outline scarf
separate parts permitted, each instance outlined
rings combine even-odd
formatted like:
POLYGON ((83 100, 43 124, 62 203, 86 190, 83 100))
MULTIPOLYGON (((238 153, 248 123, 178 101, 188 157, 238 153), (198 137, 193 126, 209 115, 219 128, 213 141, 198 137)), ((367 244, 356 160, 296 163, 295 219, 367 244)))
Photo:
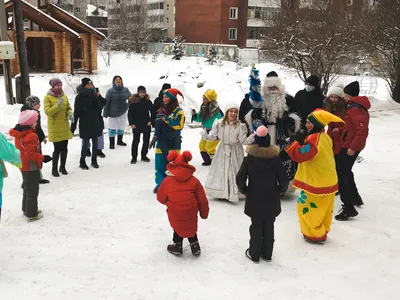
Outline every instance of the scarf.
POLYGON ((47 93, 47 95, 49 95, 59 98, 57 97, 61 97, 65 94, 64 93, 62 90, 61 94, 57 94, 52 90, 54 89, 50 89, 47 93))

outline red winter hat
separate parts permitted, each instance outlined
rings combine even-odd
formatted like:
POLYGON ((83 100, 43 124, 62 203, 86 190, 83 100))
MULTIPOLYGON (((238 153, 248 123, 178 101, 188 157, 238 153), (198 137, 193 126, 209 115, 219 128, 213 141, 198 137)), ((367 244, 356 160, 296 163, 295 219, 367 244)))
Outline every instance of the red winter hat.
POLYGON ((188 151, 184 151, 180 156, 176 150, 175 149, 168 154, 167 159, 168 161, 177 165, 188 165, 190 160, 192 160, 192 154, 188 151))
POLYGON ((176 178, 179 181, 185 181, 189 179, 195 171, 196 169, 195 167, 189 164, 189 161, 193 160, 192 159, 192 154, 188 151, 184 151, 180 156, 176 150, 172 150, 167 157, 167 160, 171 163, 168 163, 166 167, 168 171, 172 173, 176 178))
POLYGON ((164 94, 169 98, 172 100, 177 100, 177 96, 178 94, 184 98, 183 94, 177 89, 175 88, 171 88, 167 90, 162 94, 164 94))

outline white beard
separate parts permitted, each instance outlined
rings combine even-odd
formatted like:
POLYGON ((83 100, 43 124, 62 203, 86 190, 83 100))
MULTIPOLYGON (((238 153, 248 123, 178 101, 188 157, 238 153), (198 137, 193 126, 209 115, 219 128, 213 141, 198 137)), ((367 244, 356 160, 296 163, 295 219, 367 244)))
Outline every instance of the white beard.
POLYGON ((264 100, 263 105, 265 109, 266 112, 265 119, 267 122, 275 123, 278 119, 283 117, 284 112, 289 110, 287 104, 286 106, 286 101, 284 93, 267 93, 265 94, 264 95, 264 100))

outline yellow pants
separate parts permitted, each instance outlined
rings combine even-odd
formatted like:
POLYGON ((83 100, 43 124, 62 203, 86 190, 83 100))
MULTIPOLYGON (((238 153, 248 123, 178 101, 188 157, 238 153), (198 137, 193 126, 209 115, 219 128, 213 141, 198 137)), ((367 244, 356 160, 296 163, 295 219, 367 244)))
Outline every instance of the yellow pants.
POLYGON ((200 152, 205 152, 210 155, 214 155, 216 151, 216 149, 219 143, 219 140, 211 141, 207 141, 203 139, 200 140, 199 146, 200 152))
POLYGON ((301 191, 298 201, 297 205, 298 217, 300 225, 301 231, 306 238, 317 241, 325 240, 327 235, 330 230, 332 219, 334 204, 335 195, 334 194, 326 196, 319 196, 313 195, 303 191, 301 191))

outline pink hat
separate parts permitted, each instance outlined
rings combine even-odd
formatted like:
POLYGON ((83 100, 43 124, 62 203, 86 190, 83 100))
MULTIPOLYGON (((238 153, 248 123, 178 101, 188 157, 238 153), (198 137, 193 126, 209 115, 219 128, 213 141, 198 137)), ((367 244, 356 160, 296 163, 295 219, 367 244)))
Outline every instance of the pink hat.
POLYGON ((60 84, 61 83, 62 85, 62 81, 60 79, 55 77, 56 78, 52 78, 49 82, 49 85, 53 88, 58 84, 60 84))
POLYGON ((22 126, 30 126, 34 124, 38 119, 38 113, 34 110, 24 110, 26 111, 22 111, 19 117, 18 124, 22 126))

